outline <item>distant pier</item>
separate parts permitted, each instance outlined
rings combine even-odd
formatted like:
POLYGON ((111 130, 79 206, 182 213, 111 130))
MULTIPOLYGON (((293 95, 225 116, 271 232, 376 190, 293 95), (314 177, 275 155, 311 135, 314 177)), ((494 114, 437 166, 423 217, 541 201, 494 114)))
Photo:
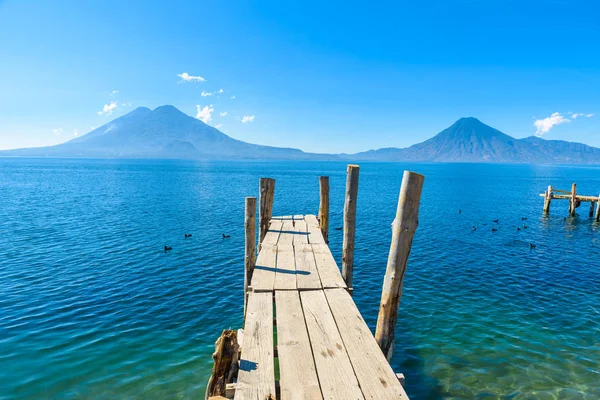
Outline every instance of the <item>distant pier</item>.
POLYGON ((594 217, 596 221, 600 221, 600 202, 600 196, 590 196, 578 195, 576 189, 576 183, 572 183, 571 191, 557 189, 549 186, 545 193, 539 195, 545 198, 543 213, 548 214, 550 210, 551 201, 555 199, 562 200, 569 200, 569 215, 574 217, 576 208, 580 207, 581 203, 590 202, 589 215, 590 218, 594 217), (595 216, 594 213, 594 208, 596 205, 595 216))
POLYGON ((282 400, 295 399, 409 399, 403 387, 404 375, 395 373, 389 363, 394 350, 395 330, 404 277, 413 237, 417 228, 420 199, 424 176, 405 170, 401 187, 396 216, 392 226, 392 241, 383 286, 376 333, 372 334, 352 298, 352 281, 359 166, 349 165, 347 171, 343 234, 343 266, 341 273, 328 245, 329 181, 327 177, 320 177, 320 204, 318 216, 301 214, 275 217, 271 216, 276 180, 265 178, 260 179, 260 216, 256 218, 257 198, 246 198, 245 228, 246 232, 244 310, 244 330, 224 330, 215 347, 213 372, 207 388, 206 399, 282 400), (256 225, 261 228, 257 236, 256 225))

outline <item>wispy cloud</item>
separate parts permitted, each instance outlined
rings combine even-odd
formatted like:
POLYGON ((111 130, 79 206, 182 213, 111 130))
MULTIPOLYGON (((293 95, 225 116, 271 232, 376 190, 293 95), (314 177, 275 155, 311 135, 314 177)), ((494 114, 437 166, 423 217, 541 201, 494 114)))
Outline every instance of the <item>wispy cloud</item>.
POLYGON ((219 124, 215 125, 216 130, 217 129, 220 129, 223 125, 224 124, 219 124))
POLYGON ((223 117, 228 115, 228 113, 226 112, 220 112, 220 116, 223 117))
POLYGON ((109 94, 109 96, 113 96, 119 93, 119 90, 112 90, 109 94))
POLYGON ((181 81, 179 82, 204 82, 205 80, 203 77, 199 76, 194 76, 190 75, 186 72, 182 72, 184 73, 178 74, 176 75, 181 78, 181 81))
POLYGON ((56 137, 57 136, 58 136, 62 134, 63 130, 62 128, 55 128, 57 129, 53 129, 52 131, 56 137))
POLYGON ((587 113, 589 114, 583 113, 578 113, 568 112, 571 118, 576 119, 580 117, 584 117, 589 118, 594 116, 594 114, 592 113, 587 113))
POLYGON ((224 92, 224 91, 222 88, 218 91, 216 92, 219 94, 225 93, 224 92))
POLYGON ((103 107, 102 111, 98 112, 98 115, 111 115, 114 110, 117 109, 117 105, 115 101, 111 101, 109 104, 105 104, 103 107))
POLYGON ((232 98, 230 99, 235 99, 235 95, 234 95, 230 97, 232 98))
POLYGON ((202 91, 201 94, 202 97, 206 97, 214 95, 213 94, 213 92, 210 92, 202 91))
POLYGON ((536 136, 540 137, 549 132, 554 126, 559 125, 565 123, 571 122, 571 120, 566 118, 559 112, 555 112, 548 117, 541 119, 537 119, 533 124, 536 128, 536 136))
POLYGON ((594 116, 596 114, 592 113, 589 113, 585 115, 587 116, 585 117, 589 118, 594 116))
POLYGON ((254 121, 255 117, 254 115, 249 115, 251 116, 245 115, 244 115, 241 120, 242 123, 245 123, 254 121))
POLYGON ((80 131, 78 129, 74 129, 73 132, 73 136, 76 137, 80 136, 80 131))
POLYGON ((128 107, 132 105, 132 103, 128 101, 129 102, 122 103, 123 108, 124 107, 128 107))
POLYGON ((204 123, 208 123, 212 119, 211 115, 214 110, 213 105, 205 106, 203 108, 199 105, 196 105, 197 111, 197 113, 196 118, 204 122, 204 123))

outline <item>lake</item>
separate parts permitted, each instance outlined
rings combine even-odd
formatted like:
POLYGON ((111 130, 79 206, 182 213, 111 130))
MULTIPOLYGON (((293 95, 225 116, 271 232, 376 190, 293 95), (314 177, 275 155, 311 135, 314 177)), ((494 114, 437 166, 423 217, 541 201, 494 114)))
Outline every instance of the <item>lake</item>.
MULTIPOLYGON (((319 198, 318 175, 331 176, 330 248, 341 266, 341 232, 333 229, 342 225, 346 164, 333 162, 202 162, 151 160, 0 159, 0 399, 27 399, 202 398, 212 366, 214 343, 222 329, 241 327, 243 302, 244 196, 258 196, 258 177, 276 178, 274 215, 317 213, 319 198), (163 245, 174 247, 166 254, 163 245)), ((549 216, 542 215, 543 198, 539 196, 549 185, 568 190, 575 181, 581 194, 600 194, 600 167, 469 164, 362 163, 360 172, 354 276, 354 300, 374 332, 402 173, 405 168, 425 175, 419 225, 410 257, 399 314, 393 368, 406 375, 406 389, 411 399, 600 399, 600 225, 588 217, 588 205, 584 202, 575 218, 568 218, 568 201, 554 201, 549 216)))

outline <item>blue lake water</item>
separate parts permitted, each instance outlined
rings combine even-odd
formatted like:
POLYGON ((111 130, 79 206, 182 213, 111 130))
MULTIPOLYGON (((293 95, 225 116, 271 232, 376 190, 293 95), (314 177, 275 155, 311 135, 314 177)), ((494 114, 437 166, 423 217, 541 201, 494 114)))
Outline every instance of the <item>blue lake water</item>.
MULTIPOLYGON (((258 195, 258 177, 276 178, 274 214, 317 213, 319 175, 331 176, 331 248, 339 263, 341 256, 341 227, 346 164, 329 162, 214 162, 90 160, 0 159, 0 399, 27 399, 202 398, 212 364, 214 344, 222 329, 242 327, 244 196, 258 195), (165 255, 163 245, 174 247, 165 255), (224 241, 222 232, 232 236, 224 241)), ((578 216, 566 220, 568 201, 553 201, 550 217, 542 216, 542 193, 549 184, 566 190, 575 181, 581 194, 600 194, 600 168, 555 166, 363 163, 360 174, 354 284, 356 302, 368 324, 374 329, 399 189, 404 168, 425 174, 419 225, 410 258, 398 320, 394 369, 405 374, 410 399, 600 399, 600 226, 589 218, 587 202, 578 209, 578 216)))

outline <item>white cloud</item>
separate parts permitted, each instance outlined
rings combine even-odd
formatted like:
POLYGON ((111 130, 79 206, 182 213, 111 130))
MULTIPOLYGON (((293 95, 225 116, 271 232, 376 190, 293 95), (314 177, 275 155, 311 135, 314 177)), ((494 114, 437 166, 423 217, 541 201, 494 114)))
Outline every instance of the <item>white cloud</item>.
POLYGON ((222 88, 218 91, 216 92, 220 94, 224 93, 224 91, 222 88))
POLYGON ((218 124, 214 127, 217 129, 219 129, 224 125, 222 124, 218 124))
POLYGON ((196 118, 204 122, 204 123, 208 123, 211 119, 211 115, 214 110, 213 105, 203 107, 202 109, 200 105, 196 105, 197 111, 197 113, 196 118))
POLYGON ((76 137, 80 136, 80 131, 78 129, 74 129, 73 132, 73 136, 76 137))
POLYGON ((228 113, 226 112, 220 112, 220 116, 223 117, 228 115, 228 113))
POLYGON ((235 99, 235 95, 234 95, 230 97, 232 98, 230 99, 235 99))
POLYGON ((182 74, 178 74, 176 75, 182 79, 180 82, 204 82, 205 80, 203 77, 199 76, 193 76, 188 74, 187 72, 183 72, 182 74))
POLYGON ((117 106, 116 102, 112 101, 111 100, 110 104, 105 104, 102 111, 98 112, 98 115, 111 115, 113 111, 114 110, 118 107, 117 106))
POLYGON ((213 92, 210 92, 202 91, 201 96, 203 97, 212 96, 213 94, 213 92))
POLYGON ((254 121, 255 117, 254 115, 249 116, 245 115, 244 115, 241 121, 243 123, 251 122, 254 121))
POLYGON ((594 113, 590 113, 585 116, 588 118, 593 117, 595 114, 594 113))
POLYGON ((572 121, 566 118, 558 112, 555 112, 549 117, 543 119, 539 119, 534 122, 534 126, 536 127, 536 131, 535 135, 540 137, 547 133, 551 130, 553 126, 558 125, 565 123, 571 122, 572 121))
POLYGON ((63 130, 62 128, 55 128, 57 129, 53 129, 52 131, 56 137, 57 136, 58 136, 62 134, 63 130))
POLYGON ((122 103, 122 105, 123 107, 127 107, 132 105, 132 103, 128 101, 129 102, 122 103))
POLYGON ((109 96, 113 96, 119 93, 119 90, 112 90, 109 94, 109 96))
POLYGON ((575 119, 581 116, 585 116, 585 114, 581 113, 574 113, 570 116, 574 119, 575 119))

